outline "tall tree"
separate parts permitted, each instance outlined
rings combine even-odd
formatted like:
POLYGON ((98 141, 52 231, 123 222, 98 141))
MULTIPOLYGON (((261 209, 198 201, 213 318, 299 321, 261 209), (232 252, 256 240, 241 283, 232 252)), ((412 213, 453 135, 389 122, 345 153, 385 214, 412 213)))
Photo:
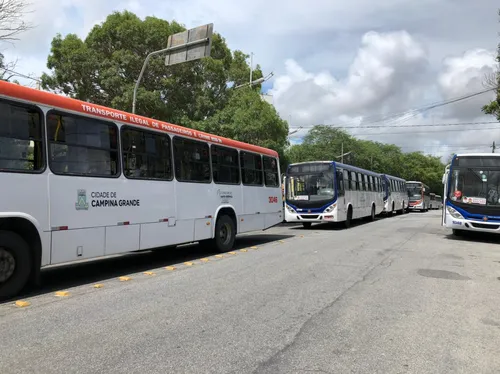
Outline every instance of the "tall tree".
MULTIPOLYGON (((113 13, 100 25, 96 25, 84 40, 73 34, 64 37, 57 35, 53 40, 47 65, 52 71, 50 75, 44 74, 42 78, 42 87, 61 92, 72 97, 115 108, 131 111, 133 88, 146 56, 151 52, 165 48, 168 36, 186 29, 177 22, 170 22, 154 17, 146 17, 143 21, 133 13, 126 11, 113 13)), ((249 75, 249 67, 245 60, 245 55, 239 51, 232 53, 221 36, 214 32, 212 44, 211 57, 167 67, 163 64, 165 56, 159 56, 151 59, 146 70, 138 92, 136 107, 137 113, 175 123, 186 121, 201 121, 214 115, 217 111, 222 110, 229 99, 230 94, 229 83, 240 84, 247 80, 249 75)), ((257 78, 262 77, 261 69, 256 69, 253 74, 257 78)))
MULTIPOLYGON (((500 120, 500 42, 498 46, 497 62, 499 63, 499 68, 493 77, 489 80, 488 84, 496 88, 496 99, 492 101, 488 104, 483 106, 482 110, 485 114, 489 114, 495 116, 499 122, 500 120)), ((500 17, 500 9, 498 12, 500 17)))

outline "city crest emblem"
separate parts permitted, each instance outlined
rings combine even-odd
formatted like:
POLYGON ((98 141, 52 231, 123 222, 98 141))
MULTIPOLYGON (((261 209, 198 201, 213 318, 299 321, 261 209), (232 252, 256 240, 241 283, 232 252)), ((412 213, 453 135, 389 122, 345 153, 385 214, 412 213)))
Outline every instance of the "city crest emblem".
POLYGON ((78 210, 88 210, 89 206, 87 199, 86 190, 82 189, 81 189, 77 191, 77 201, 75 204, 75 209, 78 210))

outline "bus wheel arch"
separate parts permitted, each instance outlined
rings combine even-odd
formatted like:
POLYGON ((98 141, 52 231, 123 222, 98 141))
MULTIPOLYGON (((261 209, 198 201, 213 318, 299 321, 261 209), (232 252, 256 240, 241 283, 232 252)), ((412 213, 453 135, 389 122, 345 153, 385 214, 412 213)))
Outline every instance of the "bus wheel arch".
POLYGON ((353 208, 351 204, 348 204, 347 210, 346 219, 344 223, 345 227, 348 228, 351 226, 353 214, 353 208))
POLYGON ((215 222, 213 242, 214 247, 220 252, 226 252, 232 249, 233 247, 238 228, 237 223, 237 219, 235 211, 232 207, 222 207, 217 213, 215 222))
MULTIPOLYGON (((15 218, 0 218, 0 247, 4 246, 2 253, 4 257, 2 261, 11 261, 15 259, 12 283, 9 282, 4 285, 0 285, 0 299, 11 297, 18 293, 29 283, 38 284, 40 276, 41 256, 41 241, 39 233, 34 224, 25 218, 13 217, 15 218)), ((6 267, 8 262, 4 262, 6 267)))

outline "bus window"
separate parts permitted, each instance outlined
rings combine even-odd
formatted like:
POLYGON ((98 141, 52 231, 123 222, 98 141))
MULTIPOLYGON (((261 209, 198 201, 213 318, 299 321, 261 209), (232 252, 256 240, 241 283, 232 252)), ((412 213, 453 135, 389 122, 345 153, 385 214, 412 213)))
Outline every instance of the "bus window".
POLYGON ((43 154, 42 116, 40 111, 35 107, 28 106, 0 101, 0 171, 41 172, 45 166, 43 154))
POLYGON ((171 145, 169 135, 125 127, 122 127, 121 132, 124 174, 127 178, 136 179, 149 179, 172 180, 171 153, 171 145))
POLYGON ((278 174, 278 167, 276 159, 271 157, 265 156, 263 156, 264 170, 265 185, 268 187, 276 187, 279 185, 278 174))
POLYGON ((263 186, 262 160, 260 155, 242 151, 240 153, 240 157, 242 176, 242 180, 244 185, 258 186, 263 186))
POLYGON ((189 182, 210 183, 211 179, 210 166, 209 147, 207 143, 183 138, 175 136, 173 139, 175 174, 176 179, 181 182, 189 182))
POLYGON ((234 149, 216 145, 212 145, 211 148, 212 166, 212 170, 214 183, 221 184, 240 184, 240 172, 238 156, 238 151, 234 149))
POLYGON ((118 166, 118 130, 115 124, 100 120, 54 111, 50 111, 47 116, 47 127, 49 143, 49 164, 53 174, 60 174, 80 176, 107 177, 118 177, 119 173, 118 166))

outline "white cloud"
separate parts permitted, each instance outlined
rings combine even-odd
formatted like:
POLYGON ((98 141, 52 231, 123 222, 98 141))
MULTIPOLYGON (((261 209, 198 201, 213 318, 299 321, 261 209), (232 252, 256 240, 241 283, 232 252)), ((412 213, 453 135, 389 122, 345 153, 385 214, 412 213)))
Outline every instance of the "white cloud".
MULTIPOLYGON (((494 69, 493 55, 498 41, 498 0, 482 0, 480 5, 469 0, 388 0, 377 2, 366 0, 317 0, 312 3, 296 0, 256 0, 242 4, 228 0, 176 0, 160 3, 149 0, 31 0, 33 12, 29 16, 38 27, 24 35, 13 47, 7 44, 0 47, 8 59, 19 59, 18 68, 24 74, 33 73, 38 76, 44 71, 51 41, 56 33, 75 33, 83 38, 95 24, 102 22, 110 12, 127 9, 142 17, 153 15, 169 20, 174 19, 191 27, 213 21, 216 30, 224 36, 231 48, 255 52, 255 62, 260 64, 266 73, 273 70, 277 77, 273 82, 274 102, 281 114, 295 126, 319 123, 338 123, 362 126, 395 112, 402 112, 428 103, 464 95, 482 88, 481 75, 494 69)), ((407 128, 395 129, 402 134, 371 137, 411 147, 434 152, 441 151, 440 144, 473 144, 484 141, 484 131, 430 132, 430 128, 427 134, 408 133, 407 128)), ((485 120, 478 108, 487 101, 487 96, 481 96, 456 105, 439 108, 406 121, 395 119, 390 124, 426 124, 485 120)), ((382 133, 376 129, 365 129, 357 133, 382 133)), ((486 132, 490 139, 500 135, 486 132)), ((303 131, 293 135, 303 136, 303 131)))

